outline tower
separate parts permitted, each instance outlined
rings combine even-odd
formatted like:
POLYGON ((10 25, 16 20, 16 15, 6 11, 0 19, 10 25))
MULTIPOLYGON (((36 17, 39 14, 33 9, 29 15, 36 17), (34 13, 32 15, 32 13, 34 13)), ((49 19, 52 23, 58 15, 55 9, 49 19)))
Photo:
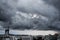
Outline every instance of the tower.
POLYGON ((9 27, 5 29, 5 35, 9 35, 9 27))

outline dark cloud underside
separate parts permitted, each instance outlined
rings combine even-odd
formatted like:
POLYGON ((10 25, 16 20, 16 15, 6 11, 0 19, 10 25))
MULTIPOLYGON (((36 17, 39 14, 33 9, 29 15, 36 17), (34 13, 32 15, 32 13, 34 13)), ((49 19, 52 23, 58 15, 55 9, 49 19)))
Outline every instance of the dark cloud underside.
POLYGON ((10 26, 11 29, 30 29, 43 30, 55 30, 53 29, 57 30, 60 30, 60 17, 59 19, 60 12, 59 14, 60 8, 60 4, 59 6, 60 1, 58 0, 0 0, 0 26, 4 28, 7 28, 7 26, 10 26))

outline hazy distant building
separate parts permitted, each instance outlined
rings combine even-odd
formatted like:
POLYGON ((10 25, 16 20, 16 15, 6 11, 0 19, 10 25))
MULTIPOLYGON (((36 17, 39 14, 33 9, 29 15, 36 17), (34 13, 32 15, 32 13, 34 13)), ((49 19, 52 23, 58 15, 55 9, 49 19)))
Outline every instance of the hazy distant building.
POLYGON ((33 40, 33 37, 30 35, 19 35, 9 34, 9 30, 7 28, 5 31, 5 34, 0 34, 0 40, 33 40))

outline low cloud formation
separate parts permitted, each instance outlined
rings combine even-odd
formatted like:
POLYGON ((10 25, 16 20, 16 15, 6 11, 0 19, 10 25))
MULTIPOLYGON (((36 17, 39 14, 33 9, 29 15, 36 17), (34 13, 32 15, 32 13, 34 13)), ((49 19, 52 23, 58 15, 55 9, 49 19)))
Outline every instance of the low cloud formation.
POLYGON ((57 6, 59 5, 55 6, 54 4, 56 3, 53 3, 57 0, 54 0, 52 3, 52 0, 51 1, 49 0, 50 1, 46 0, 0 0, 0 23, 1 21, 0 25, 1 23, 4 24, 0 27, 7 28, 8 26, 12 29, 22 29, 20 30, 25 29, 30 29, 43 30, 52 30, 50 29, 54 30, 54 27, 57 31, 58 30, 60 29, 59 24, 60 24, 59 21, 59 10, 57 6), (48 2, 50 3, 47 3, 48 2), (56 25, 58 26, 55 26, 56 25))

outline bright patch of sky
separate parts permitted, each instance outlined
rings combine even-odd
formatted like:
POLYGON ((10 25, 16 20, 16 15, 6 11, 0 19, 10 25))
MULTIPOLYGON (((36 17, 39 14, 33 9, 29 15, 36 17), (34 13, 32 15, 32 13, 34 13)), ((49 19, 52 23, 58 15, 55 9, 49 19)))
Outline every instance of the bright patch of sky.
POLYGON ((48 34, 54 35, 56 32, 57 34, 57 32, 50 30, 46 31, 42 30, 10 30, 10 34, 21 35, 50 35, 48 34))
POLYGON ((48 21, 48 17, 43 16, 39 14, 39 15, 36 13, 25 13, 17 11, 16 14, 17 15, 19 15, 20 17, 20 15, 26 18, 31 19, 37 18, 38 19, 39 18, 43 20, 48 21))

